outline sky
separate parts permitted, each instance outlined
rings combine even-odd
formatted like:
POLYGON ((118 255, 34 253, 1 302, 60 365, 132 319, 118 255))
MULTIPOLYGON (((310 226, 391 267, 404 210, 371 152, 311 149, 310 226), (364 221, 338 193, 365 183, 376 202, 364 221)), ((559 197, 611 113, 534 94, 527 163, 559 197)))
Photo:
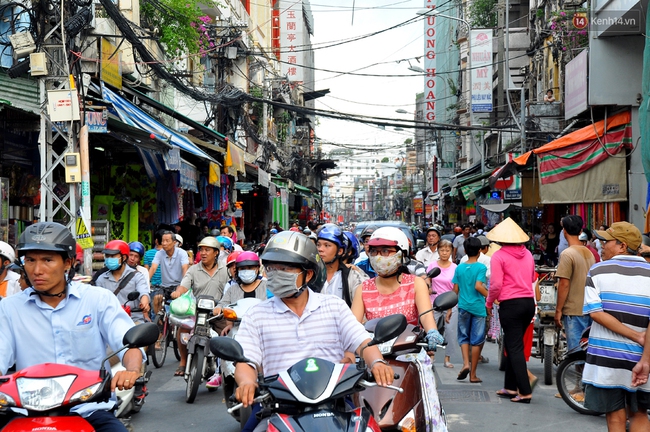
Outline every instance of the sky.
MULTIPOLYGON (((314 19, 314 32, 312 43, 315 50, 316 90, 329 89, 329 94, 316 100, 316 107, 325 110, 389 118, 414 120, 415 94, 423 91, 424 79, 422 75, 408 70, 410 64, 404 59, 410 59, 413 66, 423 67, 422 58, 418 64, 414 57, 422 57, 424 51, 423 40, 424 22, 415 13, 424 8, 425 0, 310 0, 314 19), (321 46, 387 29, 414 18, 413 22, 404 26, 348 43, 330 47, 321 46), (378 76, 357 76, 322 71, 323 69, 345 72, 356 72, 378 76), (397 109, 407 110, 409 114, 395 113, 397 109), (386 77, 380 75, 406 75, 399 77, 386 77)), ((402 146, 405 140, 414 136, 412 130, 396 131, 391 126, 383 130, 376 126, 319 117, 315 135, 324 143, 332 143, 323 147, 324 151, 334 148, 375 149, 402 146)))

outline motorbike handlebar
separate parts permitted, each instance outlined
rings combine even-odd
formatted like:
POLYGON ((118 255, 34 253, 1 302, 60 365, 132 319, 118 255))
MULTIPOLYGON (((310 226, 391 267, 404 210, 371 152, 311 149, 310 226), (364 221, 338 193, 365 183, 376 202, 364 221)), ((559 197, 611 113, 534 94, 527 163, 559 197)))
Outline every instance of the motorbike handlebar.
MULTIPOLYGON (((367 388, 375 387, 380 386, 376 383, 365 380, 361 380, 360 379, 359 384, 366 388, 367 388)), ((400 393, 401 393, 405 392, 403 388, 390 385, 384 387, 390 389, 391 389, 396 391, 400 393)))
MULTIPOLYGON (((253 403, 259 403, 263 401, 269 397, 270 395, 271 394, 267 393, 254 398, 253 403)), ((231 414, 235 411, 236 411, 243 407, 243 403, 238 403, 232 407, 227 410, 228 413, 231 414)))

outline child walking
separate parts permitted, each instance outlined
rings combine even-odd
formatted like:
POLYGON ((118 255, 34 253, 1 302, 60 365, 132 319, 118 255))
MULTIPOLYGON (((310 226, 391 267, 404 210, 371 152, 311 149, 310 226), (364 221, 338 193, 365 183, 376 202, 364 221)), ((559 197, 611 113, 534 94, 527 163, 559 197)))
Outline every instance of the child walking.
POLYGON ((485 306, 485 299, 488 294, 486 286, 486 278, 487 266, 477 261, 481 247, 481 241, 475 237, 469 237, 464 242, 465 251, 468 257, 467 262, 459 264, 456 270, 452 281, 454 285, 453 291, 459 295, 458 306, 458 341, 460 345, 463 359, 463 366, 456 379, 463 380, 469 375, 471 384, 483 382, 476 374, 477 365, 480 360, 481 352, 485 341, 487 312, 485 306))

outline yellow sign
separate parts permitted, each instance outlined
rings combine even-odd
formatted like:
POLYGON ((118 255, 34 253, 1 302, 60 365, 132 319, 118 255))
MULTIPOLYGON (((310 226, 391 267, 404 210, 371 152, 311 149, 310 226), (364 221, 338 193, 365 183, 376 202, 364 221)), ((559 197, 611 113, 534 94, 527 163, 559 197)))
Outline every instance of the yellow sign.
POLYGON ((76 222, 76 242, 80 245, 82 249, 89 249, 93 248, 94 244, 92 237, 88 230, 86 225, 83 220, 83 218, 79 217, 76 222))
POLYGON ((118 50, 111 42, 102 37, 101 42, 101 80, 110 85, 119 89, 122 89, 122 78, 121 55, 121 50, 118 50))

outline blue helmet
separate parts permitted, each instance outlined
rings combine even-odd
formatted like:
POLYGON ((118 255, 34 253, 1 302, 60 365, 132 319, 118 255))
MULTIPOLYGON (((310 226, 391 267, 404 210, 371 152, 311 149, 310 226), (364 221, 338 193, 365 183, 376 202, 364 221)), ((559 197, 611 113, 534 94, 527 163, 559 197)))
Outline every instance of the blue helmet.
POLYGON ((270 234, 278 234, 278 230, 274 228, 273 227, 270 231, 269 230, 270 234))
POLYGON ((141 242, 135 241, 130 243, 129 242, 129 247, 130 251, 132 251, 136 252, 142 257, 143 257, 145 253, 145 249, 143 244, 141 242))
POLYGON ((227 250, 232 251, 233 249, 233 241, 229 237, 223 236, 217 236, 216 238, 223 247, 227 250))
POLYGON ((356 260, 359 256, 361 247, 360 243, 357 238, 352 232, 348 231, 344 231, 344 234, 347 238, 349 242, 349 246, 346 252, 346 256, 352 260, 356 260))
POLYGON ((337 245, 340 249, 346 250, 349 242, 347 238, 339 226, 331 223, 323 225, 317 234, 317 239, 321 240, 326 240, 331 242, 337 245))

